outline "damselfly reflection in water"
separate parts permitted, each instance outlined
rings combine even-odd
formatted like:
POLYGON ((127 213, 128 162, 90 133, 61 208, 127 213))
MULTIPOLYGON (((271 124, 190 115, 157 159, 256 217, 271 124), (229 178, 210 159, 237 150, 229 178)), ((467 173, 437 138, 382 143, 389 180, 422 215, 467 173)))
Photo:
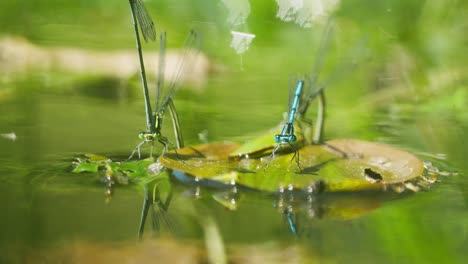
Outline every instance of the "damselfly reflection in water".
POLYGON ((195 60, 199 43, 199 37, 197 32, 193 30, 190 32, 183 45, 183 52, 180 61, 177 63, 175 72, 168 86, 164 89, 164 75, 166 40, 166 35, 164 31, 160 35, 160 40, 159 61, 157 77, 155 102, 153 110, 151 105, 149 92, 139 32, 139 26, 146 41, 151 40, 155 40, 155 31, 153 22, 141 0, 129 0, 131 9, 138 54, 140 63, 141 80, 145 105, 146 121, 146 131, 140 132, 138 136, 142 141, 136 147, 129 157, 130 160, 137 152, 139 158, 141 157, 140 150, 143 144, 147 143, 151 144, 151 157, 154 142, 158 142, 163 145, 163 155, 167 150, 169 145, 173 145, 161 132, 165 112, 167 108, 170 113, 176 140, 177 148, 183 147, 183 142, 176 110, 172 99, 180 85, 180 80, 191 67, 195 60))
POLYGON ((176 231, 175 222, 168 213, 169 207, 172 200, 173 192, 172 186, 168 176, 160 175, 160 177, 154 179, 150 182, 144 183, 144 188, 145 194, 142 207, 138 231, 138 235, 141 240, 143 237, 146 220, 148 216, 148 212, 151 212, 151 223, 154 234, 157 234, 161 232, 161 225, 164 224, 169 232, 173 233, 176 231))

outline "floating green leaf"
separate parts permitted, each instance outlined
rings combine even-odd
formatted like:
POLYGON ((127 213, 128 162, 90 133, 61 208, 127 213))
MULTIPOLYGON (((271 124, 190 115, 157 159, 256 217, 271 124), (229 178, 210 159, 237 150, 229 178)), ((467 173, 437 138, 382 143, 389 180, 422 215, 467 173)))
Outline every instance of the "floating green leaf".
POLYGON ((148 166, 153 163, 154 163, 153 159, 144 159, 146 160, 136 161, 120 162, 118 168, 121 171, 131 178, 137 178, 150 176, 148 174, 148 166))
POLYGON ((237 160, 229 159, 229 155, 236 148, 237 144, 210 144, 181 149, 176 152, 172 151, 160 158, 161 164, 175 171, 180 171, 200 179, 207 179, 224 183, 229 183, 233 182, 259 190, 272 192, 288 190, 306 190, 310 192, 325 191, 352 191, 384 188, 389 185, 404 183, 422 175, 424 171, 423 163, 416 157, 409 153, 384 144, 355 140, 334 140, 322 145, 310 145, 299 149, 300 167, 292 160, 294 153, 289 153, 282 155, 276 155, 270 162, 270 154, 258 159, 248 158, 237 160), (349 154, 344 158, 342 152, 349 154))
POLYGON ((78 173, 87 172, 96 173, 100 171, 105 171, 105 174, 108 179, 111 179, 117 183, 126 185, 131 180, 138 178, 146 178, 152 175, 148 172, 148 168, 150 164, 154 163, 154 159, 148 159, 136 161, 126 161, 118 162, 114 161, 110 158, 103 156, 92 154, 85 154, 84 157, 77 158, 77 161, 75 161, 75 167, 71 172, 78 173))
POLYGON ((86 172, 90 172, 95 173, 98 171, 100 164, 94 163, 78 163, 75 168, 74 168, 72 172, 77 173, 86 172))
POLYGON ((171 169, 185 172, 193 176, 204 178, 216 178, 229 182, 231 171, 229 168, 228 154, 240 146, 233 143, 222 143, 214 144, 207 144, 179 149, 177 151, 171 151, 160 157, 159 160, 163 166, 171 169))

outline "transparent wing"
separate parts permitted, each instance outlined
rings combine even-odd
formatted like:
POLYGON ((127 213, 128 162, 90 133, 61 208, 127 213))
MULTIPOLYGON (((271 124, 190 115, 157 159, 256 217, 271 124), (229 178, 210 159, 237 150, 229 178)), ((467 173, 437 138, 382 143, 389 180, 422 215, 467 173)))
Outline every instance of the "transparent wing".
POLYGON ((308 107, 310 103, 313 99, 309 99, 310 95, 313 94, 312 88, 313 90, 313 84, 316 79, 315 77, 310 75, 311 74, 305 74, 303 77, 304 83, 303 92, 301 96, 299 101, 299 105, 297 111, 297 116, 303 116, 307 110, 308 107))
POLYGON ((333 25, 333 20, 330 18, 327 23, 324 30, 319 47, 316 53, 316 60, 311 72, 312 81, 311 85, 314 86, 316 81, 317 81, 320 71, 324 63, 324 60, 326 56, 329 46, 331 38, 333 34, 334 24, 333 25))
POLYGON ((156 38, 156 34, 155 30, 154 23, 145 6, 142 1, 143 0, 134 0, 130 2, 133 3, 135 11, 136 16, 143 36, 145 41, 150 41, 148 40, 154 41, 156 38))
POLYGON ((334 25, 332 17, 327 21, 318 49, 316 53, 316 59, 310 75, 306 75, 307 83, 308 83, 304 90, 304 95, 299 106, 298 113, 303 116, 307 110, 309 105, 318 93, 317 88, 317 83, 319 74, 324 63, 327 52, 330 45, 330 41, 333 34, 334 25))
POLYGON ((342 79, 342 76, 348 73, 352 72, 353 69, 358 66, 361 60, 366 57, 366 48, 367 38, 361 38, 347 54, 340 64, 336 66, 332 73, 323 81, 319 84, 316 84, 308 95, 304 98, 304 102, 300 109, 302 114, 307 111, 309 105, 315 98, 318 94, 335 81, 342 79))
POLYGON ((164 111, 167 106, 169 102, 175 94, 178 89, 181 85, 181 79, 193 66, 196 60, 199 51, 200 43, 200 37, 198 32, 192 29, 189 34, 185 40, 183 45, 182 54, 179 60, 176 65, 175 71, 172 77, 168 86, 166 94, 162 98, 162 102, 159 109, 156 109, 156 111, 164 111))
POLYGON ((153 211, 153 227, 154 231, 158 232, 162 232, 161 231, 160 229, 161 225, 165 225, 167 229, 171 234, 175 234, 178 228, 177 229, 178 226, 175 220, 171 216, 168 211, 162 208, 159 205, 155 205, 153 211))
POLYGON ((166 34, 167 33, 163 32, 160 35, 160 44, 159 55, 158 70, 157 77, 156 90, 155 109, 158 110, 161 102, 161 95, 164 84, 165 61, 166 43, 166 34))
MULTIPOLYGON (((366 53, 367 49, 366 48, 367 38, 361 38, 347 54, 346 56, 339 65, 337 65, 333 71, 326 80, 317 85, 317 89, 323 89, 330 85, 333 81, 340 80, 344 74, 350 72, 359 65, 361 61, 367 57, 366 53)), ((313 93, 318 95, 318 92, 313 93)))
POLYGON ((294 97, 294 91, 297 80, 297 76, 295 75, 290 74, 288 80, 288 85, 289 89, 288 94, 288 103, 287 112, 289 113, 290 110, 292 106, 292 102, 294 97))

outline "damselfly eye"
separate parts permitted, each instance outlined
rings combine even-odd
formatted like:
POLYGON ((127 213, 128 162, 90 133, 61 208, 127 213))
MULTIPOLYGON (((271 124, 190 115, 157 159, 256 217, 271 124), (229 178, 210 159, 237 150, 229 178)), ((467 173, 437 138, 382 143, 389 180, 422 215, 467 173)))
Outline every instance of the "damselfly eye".
POLYGON ((138 134, 138 138, 142 140, 146 139, 145 138, 145 132, 141 132, 138 134))
POLYGON ((281 141, 281 137, 278 133, 277 135, 275 135, 274 139, 276 143, 279 143, 281 141))

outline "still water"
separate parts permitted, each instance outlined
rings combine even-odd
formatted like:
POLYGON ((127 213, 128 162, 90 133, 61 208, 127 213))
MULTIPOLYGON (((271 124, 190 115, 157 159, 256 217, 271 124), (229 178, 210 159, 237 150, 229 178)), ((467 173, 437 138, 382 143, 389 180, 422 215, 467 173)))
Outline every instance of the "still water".
MULTIPOLYGON (((467 5, 456 1, 435 1, 418 4, 394 1, 379 5, 368 1, 352 1, 323 8, 322 17, 335 12, 337 26, 321 72, 323 80, 333 74, 333 68, 347 60, 356 43, 365 43, 366 54, 355 59, 358 64, 331 81, 327 94, 327 113, 325 139, 350 138, 386 143, 416 154, 419 158, 436 166, 444 175, 429 189, 418 192, 371 194, 366 193, 329 195, 312 202, 302 201, 290 219, 279 206, 278 196, 247 191, 238 202, 237 210, 229 210, 211 198, 220 190, 190 186, 173 180, 175 192, 167 214, 167 222, 161 221, 161 232, 153 232, 149 222, 146 227, 143 241, 139 243, 137 234, 144 193, 139 183, 115 187, 112 198, 107 198, 98 174, 72 174, 72 161, 80 154, 93 153, 114 157, 128 157, 138 141, 137 134, 145 128, 144 108, 137 72, 133 65, 137 62, 127 1, 111 4, 106 1, 82 1, 64 6, 48 0, 41 4, 0 3, 1 9, 12 13, 1 17, 22 18, 23 24, 7 23, 13 19, 2 19, 2 36, 14 37, 14 53, 6 53, 10 46, 0 45, 2 54, 0 93, 0 223, 0 263, 94 263, 148 261, 200 263, 206 262, 261 263, 341 263, 345 262, 384 263, 462 263, 468 256, 468 189, 465 139, 468 134, 466 71, 466 38, 462 33, 467 24, 462 15, 467 5), (128 54, 128 71, 112 71, 111 65, 128 54), (291 233, 291 218, 298 234, 291 233)), ((312 9, 284 6, 288 1, 246 1, 192 2, 144 1, 156 22, 156 29, 167 29, 170 49, 180 47, 188 28, 195 27, 203 33, 202 53, 206 61, 178 92, 175 99, 186 145, 226 141, 242 143, 280 123, 288 101, 288 74, 307 72, 312 68, 325 22, 315 19, 312 9), (239 46, 231 31, 255 34, 254 38, 239 46)), ((143 46, 154 54, 158 45, 143 46)), ((162 132, 171 135, 168 121, 162 132)))

